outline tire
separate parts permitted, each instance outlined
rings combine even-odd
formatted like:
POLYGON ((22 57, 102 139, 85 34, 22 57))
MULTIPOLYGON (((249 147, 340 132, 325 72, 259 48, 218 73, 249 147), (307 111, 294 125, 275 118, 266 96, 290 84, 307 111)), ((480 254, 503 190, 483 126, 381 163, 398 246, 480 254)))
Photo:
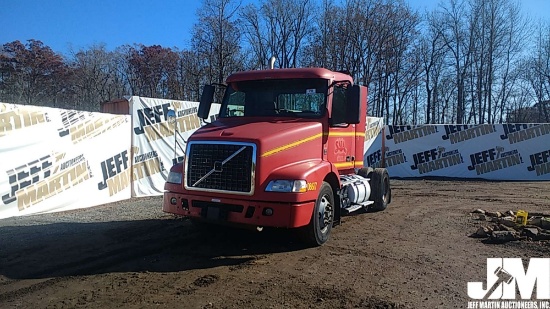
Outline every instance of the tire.
POLYGON ((371 194, 369 200, 374 201, 374 204, 371 205, 370 209, 374 211, 382 211, 386 209, 388 205, 391 201, 391 192, 389 175, 386 168, 377 168, 373 170, 370 176, 371 194))
MULTIPOLYGON (((369 179, 372 177, 372 173, 374 170, 374 168, 370 167, 366 167, 362 168, 357 171, 357 175, 361 176, 365 178, 369 179)), ((372 207, 369 205, 363 207, 363 211, 368 212, 370 211, 372 207)), ((370 186, 372 183, 372 181, 370 181, 369 184, 370 186)), ((372 192, 371 195, 372 197, 372 192)))
POLYGON ((310 222, 308 225, 301 228, 300 233, 301 238, 304 243, 310 246, 319 246, 323 244, 328 240, 333 224, 335 211, 334 194, 332 187, 326 182, 324 182, 320 188, 310 222))
POLYGON ((358 175, 363 177, 366 178, 370 178, 372 173, 375 170, 371 167, 367 167, 365 168, 361 168, 357 173, 358 175))

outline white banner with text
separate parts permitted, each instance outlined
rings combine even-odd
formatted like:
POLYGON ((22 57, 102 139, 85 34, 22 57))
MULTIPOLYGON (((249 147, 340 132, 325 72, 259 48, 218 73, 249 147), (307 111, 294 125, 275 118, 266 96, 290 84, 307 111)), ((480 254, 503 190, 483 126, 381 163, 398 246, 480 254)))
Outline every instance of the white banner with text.
POLYGON ((40 213, 69 210, 94 206, 130 198, 131 194, 130 154, 130 131, 131 127, 129 115, 115 115, 51 108, 0 103, 0 194, 2 201, 0 205, 0 218, 40 213))
MULTIPOLYGON (((128 98, 130 105, 130 110, 133 118, 132 159, 134 173, 133 186, 133 196, 138 197, 160 195, 164 192, 164 186, 170 167, 183 160, 184 152, 187 140, 194 131, 206 123, 197 116, 199 103, 195 102, 148 98, 134 96, 128 98), (168 110, 174 110, 176 115, 175 122, 171 123, 167 116, 168 110)), ((209 121, 216 120, 220 104, 212 104, 209 121)))
POLYGON ((522 181, 550 181, 550 124, 485 124, 481 125, 423 125, 385 126, 385 146, 382 150, 382 134, 378 135, 372 147, 367 150, 364 157, 365 166, 381 166, 382 160, 382 151, 384 151, 385 164, 391 177, 407 178, 416 177, 443 177, 476 179, 522 181))

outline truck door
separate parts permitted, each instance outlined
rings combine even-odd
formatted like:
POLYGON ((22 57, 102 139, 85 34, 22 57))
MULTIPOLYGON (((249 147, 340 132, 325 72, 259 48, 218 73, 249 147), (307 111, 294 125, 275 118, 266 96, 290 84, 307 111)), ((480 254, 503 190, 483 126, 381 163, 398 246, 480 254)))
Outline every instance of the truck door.
POLYGON ((332 103, 331 105, 328 138, 325 148, 327 154, 326 159, 334 164, 340 171, 352 169, 354 168, 354 163, 356 159, 362 162, 362 158, 356 158, 355 155, 356 140, 355 135, 355 125, 344 123, 338 123, 337 119, 344 119, 341 116, 345 114, 346 110, 346 95, 344 85, 336 85, 331 88, 332 92, 329 97, 332 103))

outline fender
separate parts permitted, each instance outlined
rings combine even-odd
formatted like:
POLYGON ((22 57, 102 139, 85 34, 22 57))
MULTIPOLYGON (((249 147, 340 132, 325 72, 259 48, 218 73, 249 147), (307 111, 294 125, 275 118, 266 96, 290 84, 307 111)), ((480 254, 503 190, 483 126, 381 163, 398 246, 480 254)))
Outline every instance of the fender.
POLYGON ((326 176, 333 172, 333 165, 329 162, 318 159, 310 160, 292 163, 284 166, 279 167, 273 171, 259 187, 258 197, 262 199, 281 202, 299 202, 297 203, 313 201, 317 199, 319 190, 326 176), (304 179, 308 184, 308 191, 301 193, 266 192, 264 191, 271 180, 279 180, 285 180, 289 179, 294 180, 299 180, 304 179))

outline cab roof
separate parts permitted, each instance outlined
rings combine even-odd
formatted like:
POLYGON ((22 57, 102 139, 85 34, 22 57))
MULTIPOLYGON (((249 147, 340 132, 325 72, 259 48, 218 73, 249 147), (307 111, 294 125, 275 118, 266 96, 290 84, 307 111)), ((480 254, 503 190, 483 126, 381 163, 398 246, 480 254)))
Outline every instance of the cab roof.
POLYGON ((330 81, 348 81, 353 83, 352 77, 344 73, 336 72, 323 68, 289 68, 285 69, 279 69, 259 70, 238 72, 230 75, 225 82, 229 83, 252 80, 275 79, 288 79, 311 78, 317 78, 326 79, 330 81))

